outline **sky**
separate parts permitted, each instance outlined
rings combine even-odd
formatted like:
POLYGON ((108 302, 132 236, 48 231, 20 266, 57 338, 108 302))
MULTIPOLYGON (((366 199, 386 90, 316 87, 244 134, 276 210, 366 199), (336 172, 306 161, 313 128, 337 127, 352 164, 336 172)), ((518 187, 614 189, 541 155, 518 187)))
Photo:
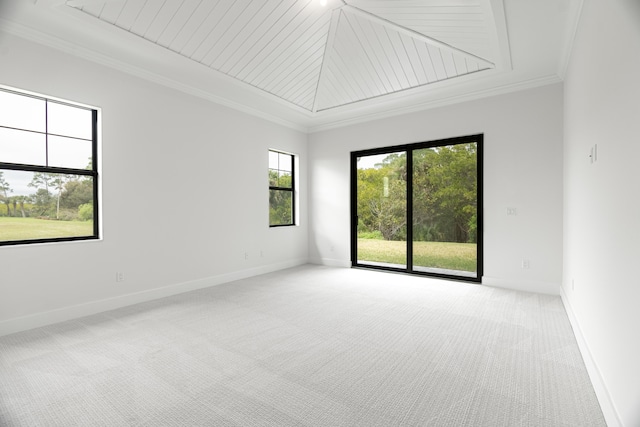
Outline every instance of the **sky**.
POLYGON ((380 163, 390 154, 388 153, 384 154, 376 155, 371 155, 358 158, 357 165, 358 169, 367 169, 372 168, 378 163, 380 163))
MULTIPOLYGON (((52 166, 85 169, 89 163, 92 156, 92 113, 89 109, 43 100, 45 99, 0 90, 0 162, 44 166, 52 166)), ((29 195, 35 193, 36 189, 28 186, 33 177, 33 172, 18 171, 2 169, 3 177, 12 190, 7 196, 29 195)))
POLYGON ((29 195, 35 193, 36 189, 27 186, 31 181, 34 173, 28 172, 8 170, 0 170, 3 174, 4 180, 9 184, 12 191, 6 195, 10 197, 12 196, 29 195))

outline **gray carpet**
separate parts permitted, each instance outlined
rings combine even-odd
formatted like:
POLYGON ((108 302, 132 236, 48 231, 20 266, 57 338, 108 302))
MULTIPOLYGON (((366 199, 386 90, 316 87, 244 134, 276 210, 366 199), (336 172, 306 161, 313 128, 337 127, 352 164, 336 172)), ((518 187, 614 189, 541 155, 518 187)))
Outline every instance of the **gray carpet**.
POLYGON ((601 426, 605 423, 560 298, 401 275, 350 269, 304 266, 137 305, 0 338, 0 425, 8 426, 465 426, 601 426))

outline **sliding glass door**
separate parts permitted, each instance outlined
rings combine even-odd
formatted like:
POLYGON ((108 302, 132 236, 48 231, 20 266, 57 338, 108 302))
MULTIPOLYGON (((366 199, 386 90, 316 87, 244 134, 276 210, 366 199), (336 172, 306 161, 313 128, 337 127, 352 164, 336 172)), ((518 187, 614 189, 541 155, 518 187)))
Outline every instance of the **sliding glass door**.
POLYGON ((482 134, 466 137, 356 152, 352 153, 352 265, 453 278, 480 282, 482 275, 482 180, 482 134))
POLYGON ((406 152, 394 152, 392 153, 367 155, 357 158, 357 212, 358 219, 357 226, 357 261, 361 264, 383 267, 396 268, 407 268, 407 200, 406 167, 407 163, 406 152))

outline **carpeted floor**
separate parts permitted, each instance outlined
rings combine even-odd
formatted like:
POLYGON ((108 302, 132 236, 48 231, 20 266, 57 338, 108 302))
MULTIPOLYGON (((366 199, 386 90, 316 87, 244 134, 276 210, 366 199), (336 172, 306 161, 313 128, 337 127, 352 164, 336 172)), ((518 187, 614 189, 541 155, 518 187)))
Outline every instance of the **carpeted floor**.
POLYGON ((522 426, 601 426, 605 423, 560 298, 409 276, 351 269, 304 266, 108 312, 0 338, 0 425, 5 426, 522 426))

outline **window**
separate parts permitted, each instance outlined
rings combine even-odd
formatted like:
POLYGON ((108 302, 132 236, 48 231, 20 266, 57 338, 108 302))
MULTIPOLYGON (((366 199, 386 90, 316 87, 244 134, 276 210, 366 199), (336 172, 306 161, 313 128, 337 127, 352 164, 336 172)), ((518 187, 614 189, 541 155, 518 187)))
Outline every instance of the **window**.
POLYGON ((270 227, 295 225, 295 208, 294 155, 277 151, 269 150, 269 223, 270 227))
POLYGON ((97 126, 98 110, 74 104, 8 89, 0 88, 0 245, 4 245, 94 239, 99 238, 98 215, 97 126))
POLYGON ((356 266, 427 275, 477 282, 481 282, 483 271, 482 248, 482 173, 483 134, 361 151, 351 153, 352 265, 356 266))

